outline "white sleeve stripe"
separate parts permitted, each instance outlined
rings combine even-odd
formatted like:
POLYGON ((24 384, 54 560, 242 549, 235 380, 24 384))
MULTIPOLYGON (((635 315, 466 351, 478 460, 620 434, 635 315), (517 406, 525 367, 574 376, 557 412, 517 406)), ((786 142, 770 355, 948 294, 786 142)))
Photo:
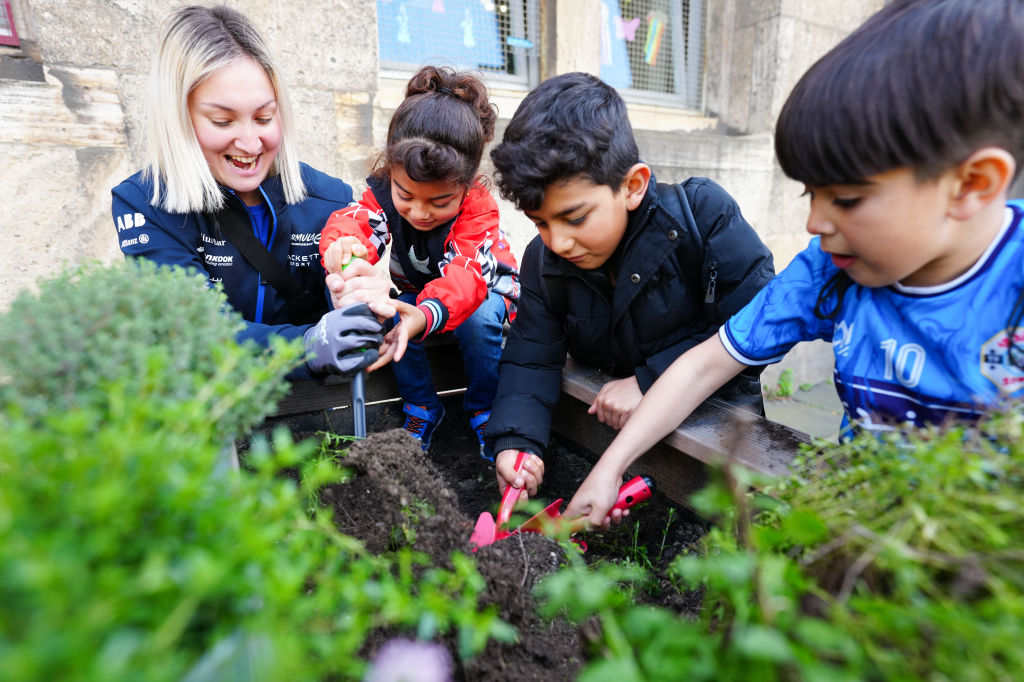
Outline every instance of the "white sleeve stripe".
POLYGON ((729 338, 726 329, 728 324, 720 326, 718 333, 719 338, 725 349, 735 360, 743 364, 752 366, 772 364, 781 360, 786 355, 784 353, 765 359, 755 359, 746 355, 736 348, 729 338))
POLYGON ((433 319, 431 322, 431 328, 426 331, 426 335, 434 332, 442 326, 445 320, 440 304, 436 300, 430 299, 425 299, 420 305, 429 308, 432 313, 433 319))

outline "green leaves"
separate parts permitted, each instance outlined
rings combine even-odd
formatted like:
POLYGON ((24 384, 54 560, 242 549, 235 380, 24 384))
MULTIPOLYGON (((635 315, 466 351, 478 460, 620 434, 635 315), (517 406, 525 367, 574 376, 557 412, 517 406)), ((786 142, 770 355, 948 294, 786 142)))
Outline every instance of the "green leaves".
POLYGON ((975 429, 932 429, 904 435, 872 436, 806 453, 794 476, 760 491, 750 491, 748 479, 728 467, 692 500, 695 506, 718 523, 706 534, 700 555, 680 555, 671 566, 681 588, 704 590, 704 604, 697 624, 667 612, 622 601, 622 585, 643 578, 616 574, 614 570, 570 568, 552 576, 537 589, 549 610, 567 612, 573 620, 598 619, 601 635, 591 648, 592 659, 581 680, 714 680, 1017 679, 1024 675, 1024 650, 1019 646, 1024 625, 1024 410, 1018 408, 982 423, 975 429))
POLYGON ((188 274, 131 261, 108 269, 91 267, 42 286, 38 296, 22 295, 0 323, 0 680, 288 680, 359 679, 365 666, 359 654, 369 633, 378 628, 433 636, 456 631, 465 656, 481 651, 488 638, 514 635, 492 608, 479 612, 476 605, 484 585, 471 560, 454 558, 452 571, 426 566, 426 558, 406 550, 380 557, 369 554, 359 542, 336 531, 330 513, 315 500, 318 487, 349 475, 330 453, 276 430, 271 443, 256 439, 240 473, 224 465, 234 435, 263 419, 287 386, 283 378, 298 356, 294 344, 279 342, 268 353, 235 344, 238 319, 224 311, 223 296, 188 274), (300 472, 300 483, 284 473, 300 472))
POLYGON ((89 265, 40 284, 39 294, 22 293, 0 320, 0 401, 18 404, 29 419, 53 411, 95 405, 111 409, 110 418, 117 418, 120 406, 111 400, 179 401, 205 414, 226 438, 262 421, 287 389, 283 375, 300 360, 301 346, 278 339, 269 353, 252 347, 241 353, 232 338, 242 327, 241 316, 229 310, 222 292, 209 288, 204 278, 182 269, 159 267, 146 260, 130 260, 111 267, 89 265), (120 384, 121 398, 107 396, 110 386, 120 384))

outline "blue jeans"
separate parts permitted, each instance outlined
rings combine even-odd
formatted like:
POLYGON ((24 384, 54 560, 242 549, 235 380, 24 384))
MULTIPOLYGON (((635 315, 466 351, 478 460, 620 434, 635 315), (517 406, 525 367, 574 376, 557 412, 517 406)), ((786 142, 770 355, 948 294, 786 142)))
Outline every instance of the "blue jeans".
MULTIPOLYGON (((506 315, 505 298, 491 291, 487 298, 473 314, 454 330, 463 360, 468 383, 464 398, 464 409, 471 414, 478 411, 491 409, 497 389, 499 363, 501 352, 503 322, 506 315)), ((400 394, 404 402, 436 410, 442 405, 434 387, 426 354, 422 344, 410 342, 400 362, 391 363, 397 382, 400 394)), ((398 299, 414 305, 416 297, 414 293, 402 293, 398 299)))

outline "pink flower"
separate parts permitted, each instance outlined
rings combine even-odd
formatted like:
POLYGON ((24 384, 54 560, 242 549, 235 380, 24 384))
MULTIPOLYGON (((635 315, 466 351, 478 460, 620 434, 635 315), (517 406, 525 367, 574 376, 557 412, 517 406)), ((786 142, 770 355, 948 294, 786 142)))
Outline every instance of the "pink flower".
POLYGON ((444 647, 435 643, 421 642, 404 639, 394 639, 384 643, 374 658, 363 682, 452 682, 452 667, 450 655, 444 647))

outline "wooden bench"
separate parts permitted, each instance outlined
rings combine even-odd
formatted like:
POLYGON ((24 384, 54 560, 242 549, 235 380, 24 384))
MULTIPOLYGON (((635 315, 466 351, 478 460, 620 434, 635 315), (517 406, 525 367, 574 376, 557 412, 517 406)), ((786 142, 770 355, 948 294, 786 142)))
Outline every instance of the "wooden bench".
MULTIPOLYGON (((707 475, 707 467, 718 467, 730 453, 742 464, 756 472, 776 476, 785 475, 800 446, 811 439, 806 434, 712 399, 703 404, 674 431, 635 463, 629 473, 650 475, 662 493, 679 504, 688 505, 688 496, 702 487, 707 475), (743 425, 743 438, 736 438, 739 423, 743 425)), ((600 456, 618 433, 586 412, 607 378, 597 370, 580 365, 568 357, 562 380, 562 397, 553 416, 552 427, 555 433, 600 456)), ((314 412, 331 413, 351 406, 351 390, 348 380, 329 378, 322 381, 295 382, 290 392, 277 408, 274 420, 314 412)), ((464 390, 466 383, 461 356, 454 338, 444 336, 428 341, 427 352, 436 388, 440 393, 464 390)), ((365 384, 366 405, 398 402, 399 396, 393 373, 386 368, 368 375, 365 384)), ((351 424, 349 416, 341 422, 351 424)))
MULTIPOLYGON (((330 376, 322 380, 293 381, 290 391, 279 404, 272 418, 283 418, 299 414, 352 408, 350 380, 339 377, 330 376)), ((449 335, 436 335, 429 338, 425 346, 436 390, 441 393, 466 389, 466 382, 461 355, 453 337, 449 335)), ((393 372, 385 367, 367 375, 364 386, 366 404, 399 400, 398 388, 393 372)))
MULTIPOLYGON (((677 503, 688 506, 688 497, 702 487, 707 475, 707 467, 719 467, 729 455, 753 471, 772 476, 784 476, 802 444, 810 442, 809 435, 711 398, 702 404, 676 429, 638 460, 630 469, 630 475, 644 474, 651 477, 661 492, 677 503)), ((568 357, 562 380, 562 395, 553 417, 552 426, 556 433, 600 455, 618 433, 586 412, 608 377, 597 370, 580 365, 568 357)))

